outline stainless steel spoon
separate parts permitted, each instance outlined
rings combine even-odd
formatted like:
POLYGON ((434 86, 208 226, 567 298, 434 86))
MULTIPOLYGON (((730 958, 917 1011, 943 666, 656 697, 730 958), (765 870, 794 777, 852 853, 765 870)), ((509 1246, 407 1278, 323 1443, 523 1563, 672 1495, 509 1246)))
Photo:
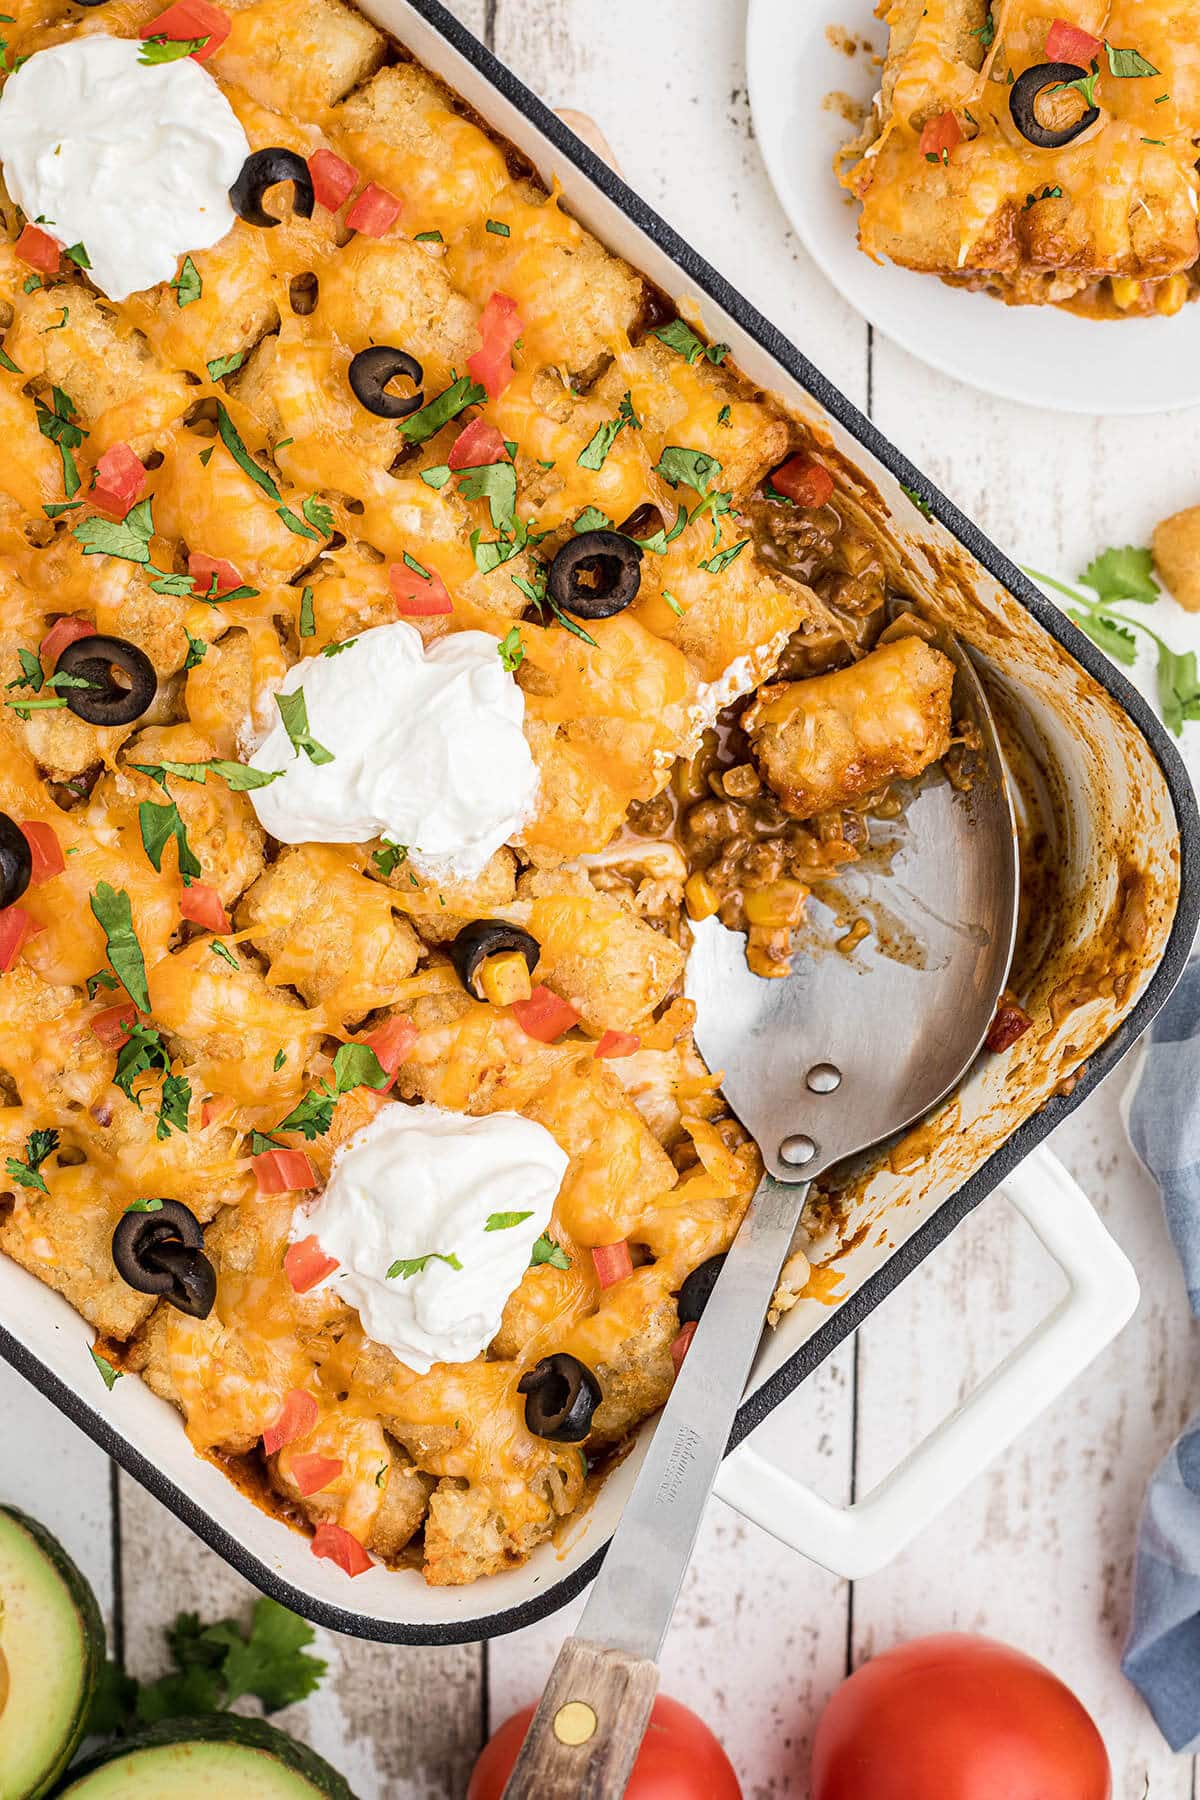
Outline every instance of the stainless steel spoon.
POLYGON ((797 956, 790 978, 766 981, 749 973, 743 938, 710 920, 697 930, 687 981, 697 1005, 697 1039, 710 1067, 724 1070, 723 1090, 759 1145, 768 1171, 743 1220, 657 1427, 575 1636, 563 1645, 507 1788, 504 1800, 614 1800, 623 1793, 648 1721, 659 1677, 656 1664, 763 1327, 765 1314, 813 1179, 924 1117, 957 1084, 978 1053, 1008 976, 1018 917, 1018 851, 1012 803, 990 708, 974 669, 955 640, 938 641, 955 662, 954 717, 972 724, 978 743, 965 787, 940 778, 920 786, 901 820, 882 828, 887 843, 836 885, 841 899, 875 917, 877 930, 849 955, 832 948, 797 956))

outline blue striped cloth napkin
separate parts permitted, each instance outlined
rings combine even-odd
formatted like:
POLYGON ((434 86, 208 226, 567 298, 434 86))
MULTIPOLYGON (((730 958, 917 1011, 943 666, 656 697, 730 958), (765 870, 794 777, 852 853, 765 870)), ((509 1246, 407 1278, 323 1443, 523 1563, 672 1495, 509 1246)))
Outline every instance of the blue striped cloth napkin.
MULTIPOLYGON (((1200 1416, 1195 1415, 1151 1479, 1138 1533, 1132 1620, 1122 1662, 1123 1673, 1139 1689, 1173 1751, 1200 1751, 1200 1416)), ((1200 959, 1192 963, 1152 1028, 1127 1120, 1133 1146, 1160 1186, 1168 1225, 1182 1263, 1192 1312, 1200 1318, 1200 959)))

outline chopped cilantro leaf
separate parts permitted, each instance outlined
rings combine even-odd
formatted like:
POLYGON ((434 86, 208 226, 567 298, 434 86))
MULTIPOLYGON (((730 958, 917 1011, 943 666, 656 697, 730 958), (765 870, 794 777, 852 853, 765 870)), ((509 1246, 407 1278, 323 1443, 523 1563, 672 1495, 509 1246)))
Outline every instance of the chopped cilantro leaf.
POLYGON ((287 1054, 281 1047, 277 1052, 272 1065, 274 1071, 277 1072, 283 1068, 287 1061, 287 1054))
POLYGON ((719 366, 729 354, 730 346, 724 343, 707 345, 682 319, 677 318, 651 334, 685 359, 689 365, 693 365, 703 357, 719 366))
POLYGON ((298 633, 301 638, 310 638, 316 635, 316 630, 313 603, 313 588, 307 584, 302 591, 299 618, 298 633))
POLYGON ((218 435, 235 462, 264 493, 277 504, 281 502, 281 495, 273 479, 249 453, 223 402, 217 401, 218 435))
POLYGON ((185 672, 197 666, 204 658, 208 650, 208 643, 203 639, 195 636, 189 632, 185 625, 184 630, 188 645, 187 655, 183 666, 185 672))
POLYGON ((526 652, 519 628, 513 625, 503 639, 498 642, 497 648, 503 668, 510 673, 515 673, 525 656, 526 652))
POLYGON ((509 1229, 517 1226, 532 1216, 532 1210, 491 1213, 485 1224, 485 1232, 490 1232, 509 1229))
POLYGON ((578 466, 595 472, 602 468, 620 432, 628 426, 640 430, 641 426, 633 407, 631 392, 627 390, 621 401, 617 418, 600 425, 577 459, 578 466))
POLYGON ((386 877, 393 873, 396 868, 406 860, 408 852, 406 846, 399 845, 386 840, 381 840, 381 847, 372 853, 372 860, 381 876, 386 877))
POLYGON ((462 1264, 454 1253, 429 1252, 422 1256, 395 1260, 387 1270, 387 1279, 395 1279, 401 1277, 406 1280, 422 1272, 431 1261, 440 1261, 457 1271, 461 1271, 462 1264))
POLYGON ((1105 44, 1110 74, 1119 79, 1136 78, 1159 74, 1159 70, 1134 48, 1118 48, 1107 42, 1105 44))
POLYGON ((516 472, 511 462, 500 462, 461 470, 459 492, 468 500, 487 498, 492 525, 499 532, 507 536, 515 534, 517 527, 516 510, 517 484, 516 472))
POLYGON ((0 347, 0 367, 12 373, 19 374, 24 373, 2 347, 0 347))
POLYGON ((511 235, 510 228, 506 223, 488 218, 485 228, 487 232, 508 239, 511 235))
POLYGON ((719 460, 702 451, 676 446, 667 446, 653 470, 672 486, 686 485, 703 497, 710 496, 712 480, 723 471, 719 460))
POLYGON ((249 765, 223 759, 210 759, 206 761, 191 763, 166 761, 152 764, 131 764, 130 766, 154 780, 167 791, 166 777, 171 776, 202 784, 210 773, 224 780, 233 792, 245 792, 265 786, 280 778, 285 771, 265 771, 249 765))
POLYGON ((431 467, 421 472, 420 479, 428 486, 436 491, 440 491, 450 481, 453 472, 448 465, 444 464, 431 467))
POLYGON ((332 509, 326 504, 319 501, 315 495, 310 495, 302 504, 301 509, 305 519, 323 536, 333 535, 334 515, 332 509))
POLYGON ((238 960, 227 944, 217 938, 210 940, 209 948, 211 952, 236 969, 240 967, 238 960))
POLYGON ((81 269, 86 270, 92 267, 90 259, 82 242, 78 242, 64 250, 63 254, 81 269))
POLYGON ((6 1159, 6 1175, 21 1186, 37 1190, 45 1194, 50 1193, 40 1170, 41 1165, 58 1146, 60 1140, 58 1131, 53 1129, 36 1129, 29 1134, 24 1147, 25 1153, 23 1160, 11 1156, 6 1159))
POLYGON ((168 842, 174 840, 177 846, 179 872, 186 884, 202 873, 201 865, 191 848, 183 819, 174 800, 161 804, 145 800, 138 808, 140 830, 145 853, 156 871, 161 872, 163 852, 168 842))
POLYGON ((275 698, 288 738, 299 755, 302 750, 314 765, 320 766, 332 762, 334 758, 332 753, 313 738, 309 732, 306 702, 302 688, 298 687, 290 692, 277 692, 275 698))
POLYGON ((123 890, 114 890, 107 882, 100 882, 90 896, 91 911, 105 933, 109 963, 140 1011, 149 1012, 150 1006, 144 958, 133 927, 131 905, 128 893, 123 890))
POLYGON ((164 1078, 160 1095, 160 1103, 156 1129, 156 1139, 162 1141, 168 1138, 172 1129, 186 1134, 188 1130, 188 1111, 191 1099, 191 1086, 185 1076, 168 1073, 164 1078))
POLYGON ((178 276, 168 284, 176 293, 177 305, 182 308, 200 299, 203 291, 202 279, 190 255, 184 257, 178 276))
POLYGON ((486 390, 468 376, 458 378, 445 390, 419 411, 400 421, 397 430, 410 444, 418 444, 426 441, 450 421, 470 406, 484 403, 488 398, 486 390))
POLYGON ((722 550, 707 560, 702 560, 699 564, 700 568, 712 574, 721 574, 744 550, 751 540, 745 539, 728 548, 722 550))
POLYGON ((162 35, 154 35, 143 40, 138 59, 139 65, 153 66, 181 60, 206 46, 210 40, 210 35, 183 39, 172 39, 162 35))
POLYGON ((147 498, 132 508, 120 522, 97 516, 85 518, 72 527, 72 535, 81 544, 85 555, 107 554, 145 566, 150 562, 149 544, 154 530, 151 509, 151 498, 147 498))
POLYGON ((613 529, 613 520, 597 507, 589 505, 577 516, 572 529, 577 536, 591 531, 613 529))
POLYGON ((206 365, 209 378, 214 382, 239 369, 245 361, 245 352, 241 351, 209 360, 206 365))
POLYGON ((117 1369, 93 1347, 89 1347, 89 1354, 101 1376, 107 1389, 111 1392, 117 1380, 121 1378, 121 1372, 117 1369))
POLYGON ((163 1210, 163 1201, 159 1198, 145 1198, 134 1201, 124 1208, 125 1213, 144 1214, 150 1214, 163 1210))
POLYGON ((416 234, 413 242, 427 242, 444 243, 443 234, 438 230, 430 230, 416 234))
POLYGON ((567 1270, 571 1266, 569 1258, 559 1244, 544 1232, 533 1245, 530 1263, 531 1267, 547 1264, 561 1270, 567 1270))

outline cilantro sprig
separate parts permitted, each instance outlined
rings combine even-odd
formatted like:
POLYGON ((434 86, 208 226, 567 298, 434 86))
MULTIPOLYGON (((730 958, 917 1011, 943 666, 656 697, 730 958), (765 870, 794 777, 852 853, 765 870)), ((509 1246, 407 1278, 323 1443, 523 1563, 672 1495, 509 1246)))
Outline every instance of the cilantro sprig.
POLYGON ((543 1233, 534 1244, 531 1252, 530 1267, 546 1265, 565 1271, 571 1267, 570 1259, 560 1245, 547 1233, 543 1233))
POLYGON ((451 385, 421 409, 400 421, 397 428, 400 434, 409 444, 418 445, 433 437, 442 427, 471 406, 485 403, 488 397, 486 389, 468 376, 453 379, 451 385))
POLYGON ((577 459, 577 465, 590 471, 598 471, 602 468, 620 433, 627 428, 641 430, 641 423, 633 407, 631 391, 627 390, 620 403, 617 417, 599 426, 577 459))
POLYGON ((58 1146, 60 1140, 58 1131, 53 1129, 36 1129, 27 1136, 24 1148, 24 1159, 8 1156, 5 1166, 7 1177, 21 1186, 49 1195, 49 1190, 40 1171, 41 1165, 58 1146))
POLYGON ((652 335, 684 358, 689 365, 693 365, 703 357, 718 367, 730 353, 730 347, 727 343, 707 344, 679 317, 655 331, 652 335))
POLYGON ((59 451, 66 499, 71 501, 82 486, 73 452, 81 447, 89 433, 75 422, 77 409, 71 397, 61 388, 54 385, 51 389, 52 407, 40 399, 35 399, 35 410, 40 434, 56 445, 59 451))
MULTIPOLYGON (((370 1046, 362 1043, 343 1043, 333 1058, 332 1083, 323 1082, 308 1090, 290 1113, 273 1128, 273 1132, 297 1132, 308 1142, 329 1132, 337 1099, 356 1088, 364 1086, 380 1092, 389 1085, 391 1078, 370 1046)), ((252 1154, 257 1155, 268 1149, 281 1147, 272 1133, 253 1132, 251 1147, 252 1154)))
POLYGON ((306 700, 301 686, 289 692, 278 691, 274 697, 287 735, 298 755, 302 751, 314 765, 319 766, 331 763, 335 759, 332 753, 310 734, 306 700))
POLYGON ((320 1684, 328 1668, 325 1661, 309 1652, 315 1636, 312 1626, 266 1596, 256 1600, 248 1630, 240 1621, 228 1617, 204 1626, 195 1612, 181 1612, 165 1633, 173 1670, 151 1682, 140 1683, 127 1675, 119 1664, 109 1660, 102 1668, 86 1726, 88 1734, 120 1733, 162 1720, 224 1712, 245 1695, 255 1696, 269 1713, 307 1698, 320 1684))
POLYGON ((1150 604, 1160 597, 1160 589, 1153 575, 1153 558, 1150 549, 1128 546, 1109 548, 1096 557, 1077 579, 1092 593, 1084 593, 1032 568, 1026 570, 1034 579, 1060 593, 1073 603, 1067 614, 1090 639, 1115 660, 1131 668, 1137 661, 1137 632, 1153 642, 1157 653, 1157 689, 1162 718, 1174 735, 1181 736, 1185 723, 1200 720, 1200 674, 1195 651, 1177 652, 1144 621, 1117 609, 1125 603, 1150 604))

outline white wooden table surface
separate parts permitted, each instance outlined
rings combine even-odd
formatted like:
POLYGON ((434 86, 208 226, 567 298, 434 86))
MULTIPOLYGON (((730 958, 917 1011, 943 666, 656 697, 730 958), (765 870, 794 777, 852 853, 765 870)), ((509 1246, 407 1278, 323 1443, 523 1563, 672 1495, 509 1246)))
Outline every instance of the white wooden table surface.
MULTIPOLYGON (((724 1738, 749 1800, 805 1795, 807 1750, 822 1704, 842 1675, 875 1650, 912 1635, 951 1627, 994 1634, 1051 1663, 1101 1721, 1114 1766, 1116 1800, 1198 1800, 1200 1783, 1191 1759, 1172 1757, 1116 1665, 1127 1618, 1132 1539, 1145 1477, 1200 1395, 1196 1339, 1154 1191, 1126 1145, 1117 1112, 1123 1069, 1055 1134, 1053 1147, 1089 1191, 1137 1266, 1145 1296, 1133 1324, 1063 1402, 889 1571, 851 1586, 808 1565, 714 1501, 664 1660, 664 1689, 695 1706, 724 1738)), ((587 110, 602 124, 629 179, 1017 559, 1071 577, 1101 546, 1143 541, 1159 515, 1200 499, 1193 412, 1162 421, 1055 417, 983 397, 938 376, 872 335, 813 268, 788 230, 756 155, 743 77, 744 0, 450 0, 451 7, 552 103, 587 110)), ((812 1477, 834 1497, 869 1487, 985 1373, 1053 1298, 1044 1257, 999 1200, 990 1200, 788 1403, 795 1434, 810 1444, 812 1477)), ((490 1646, 415 1651, 322 1636, 334 1670, 317 1699, 278 1717, 342 1768, 362 1800, 459 1800, 483 1734, 533 1695, 575 1610, 490 1646)), ((31 1510, 58 1532, 94 1581, 116 1641, 132 1670, 146 1676, 162 1668, 161 1626, 182 1606, 208 1613, 249 1606, 248 1587, 10 1371, 0 1368, 0 1495, 31 1510)))

